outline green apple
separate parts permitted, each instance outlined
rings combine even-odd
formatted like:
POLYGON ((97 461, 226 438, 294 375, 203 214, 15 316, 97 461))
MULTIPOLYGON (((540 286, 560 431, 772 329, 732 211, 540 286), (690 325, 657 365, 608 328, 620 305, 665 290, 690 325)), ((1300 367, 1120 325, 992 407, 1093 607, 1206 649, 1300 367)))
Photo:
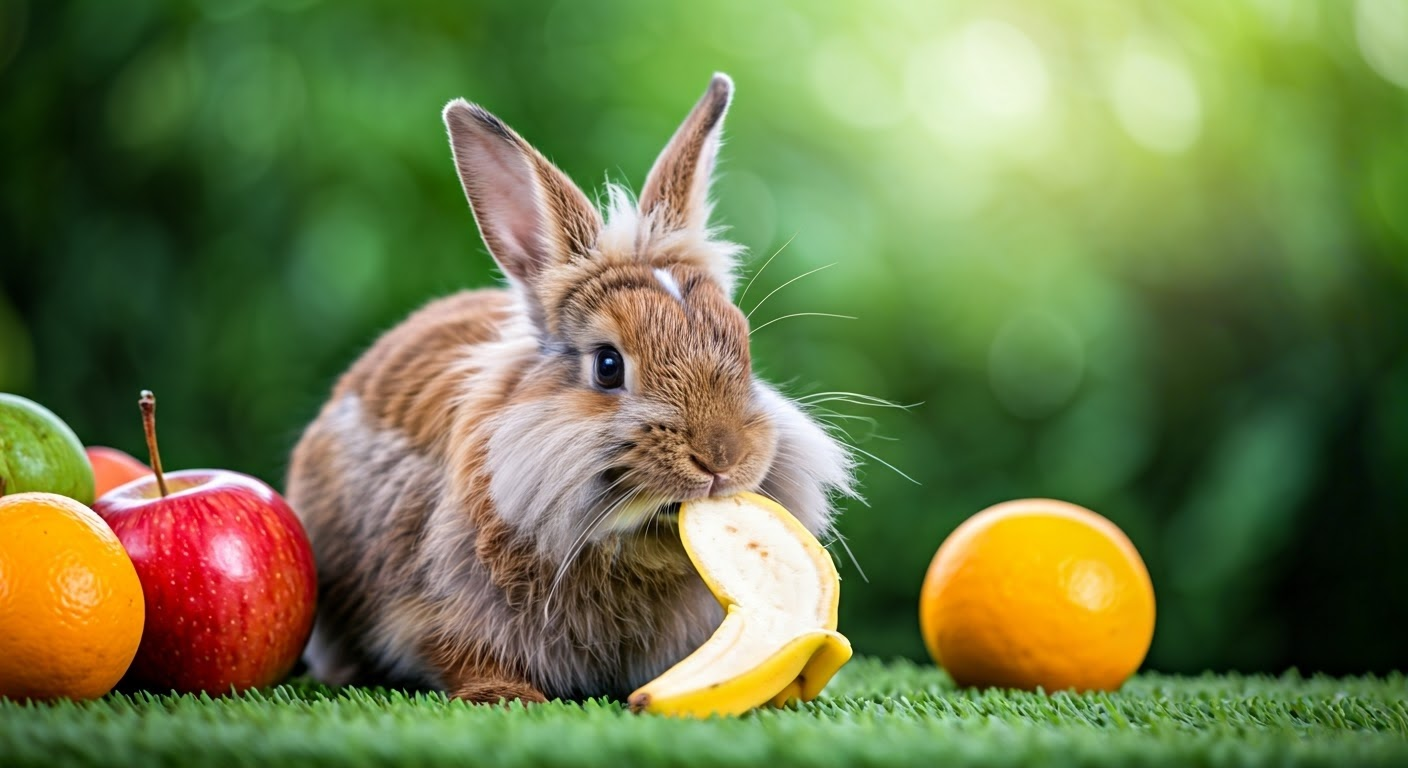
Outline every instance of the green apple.
POLYGON ((28 399, 12 394, 0 393, 0 495, 30 491, 50 492, 67 496, 87 505, 94 503, 95 489, 94 474, 82 444, 72 430, 50 410, 28 399))

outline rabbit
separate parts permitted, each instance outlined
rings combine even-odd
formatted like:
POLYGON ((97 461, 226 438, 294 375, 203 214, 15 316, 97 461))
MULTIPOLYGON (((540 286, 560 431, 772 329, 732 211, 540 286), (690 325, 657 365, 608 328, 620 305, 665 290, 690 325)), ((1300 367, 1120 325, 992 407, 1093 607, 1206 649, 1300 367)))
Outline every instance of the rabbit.
POLYGON ((506 288, 465 291, 429 302, 382 336, 344 373, 293 449, 285 489, 313 544, 319 580, 317 619, 304 656, 311 674, 329 684, 377 684, 443 692, 473 702, 622 699, 703 644, 722 619, 722 611, 685 554, 677 529, 678 504, 703 497, 753 490, 777 500, 818 537, 832 533, 835 499, 854 494, 852 452, 801 407, 752 374, 747 320, 731 299, 740 249, 709 228, 709 186, 734 85, 718 73, 653 165, 636 202, 622 187, 609 183, 605 218, 570 179, 508 126, 480 106, 456 98, 443 111, 455 166, 484 242, 506 278, 506 288))

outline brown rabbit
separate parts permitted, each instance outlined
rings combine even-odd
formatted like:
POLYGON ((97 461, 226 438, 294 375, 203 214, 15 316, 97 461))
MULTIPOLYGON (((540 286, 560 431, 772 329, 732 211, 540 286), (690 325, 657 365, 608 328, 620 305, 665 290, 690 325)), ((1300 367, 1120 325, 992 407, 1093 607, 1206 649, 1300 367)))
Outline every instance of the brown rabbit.
POLYGON ((702 644, 721 619, 721 612, 684 553, 672 516, 681 500, 753 489, 778 500, 817 536, 830 530, 832 493, 852 493, 850 453, 797 406, 751 375, 747 320, 730 299, 738 246, 716 239, 708 224, 708 188, 733 83, 720 73, 659 156, 636 203, 612 186, 605 220, 572 181, 496 117, 463 99, 450 102, 443 112, 458 172, 484 241, 508 279, 508 289, 467 291, 429 303, 378 340, 347 372, 294 450, 287 491, 314 544, 321 602, 306 657, 315 676, 332 684, 375 683, 437 688, 471 701, 624 696, 702 644))

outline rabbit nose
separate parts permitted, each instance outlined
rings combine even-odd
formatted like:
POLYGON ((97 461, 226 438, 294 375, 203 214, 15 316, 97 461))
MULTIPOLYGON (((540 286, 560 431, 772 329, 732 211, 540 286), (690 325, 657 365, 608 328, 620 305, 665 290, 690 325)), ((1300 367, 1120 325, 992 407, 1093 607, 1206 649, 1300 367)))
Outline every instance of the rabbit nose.
POLYGON ((691 457, 699 468, 716 478, 716 482, 736 466, 742 455, 742 440, 731 430, 716 428, 705 433, 694 445, 691 457))

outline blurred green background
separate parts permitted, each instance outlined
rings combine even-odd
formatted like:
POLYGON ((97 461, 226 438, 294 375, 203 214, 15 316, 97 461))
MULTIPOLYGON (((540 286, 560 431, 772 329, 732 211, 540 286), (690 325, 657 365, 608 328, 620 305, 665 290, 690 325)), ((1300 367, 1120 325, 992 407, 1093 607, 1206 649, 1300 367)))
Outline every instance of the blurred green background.
POLYGON ((1408 564, 1408 3, 1398 0, 1084 3, 1077 0, 661 3, 638 0, 582 2, 3 2, 0 6, 0 389, 38 398, 65 418, 84 440, 144 455, 135 394, 156 390, 168 467, 225 466, 281 484, 288 451, 339 373, 374 337, 428 298, 496 279, 455 177, 438 110, 456 95, 486 104, 591 191, 609 177, 638 188, 656 153, 717 69, 738 83, 716 190, 716 219, 751 250, 749 273, 790 240, 742 301, 745 309, 794 276, 833 263, 770 297, 753 324, 796 312, 839 312, 857 320, 799 317, 768 326, 754 337, 758 367, 797 394, 840 389, 918 406, 906 411, 842 405, 858 445, 914 477, 916 486, 874 461, 863 469, 868 508, 852 504, 839 524, 867 578, 846 559, 842 627, 860 652, 923 658, 915 610, 921 577, 937 545, 965 516, 1010 497, 1051 496, 1087 505, 1122 525, 1147 559, 1160 603, 1150 666, 1164 671, 1307 669, 1348 672, 1408 667, 1408 564))

